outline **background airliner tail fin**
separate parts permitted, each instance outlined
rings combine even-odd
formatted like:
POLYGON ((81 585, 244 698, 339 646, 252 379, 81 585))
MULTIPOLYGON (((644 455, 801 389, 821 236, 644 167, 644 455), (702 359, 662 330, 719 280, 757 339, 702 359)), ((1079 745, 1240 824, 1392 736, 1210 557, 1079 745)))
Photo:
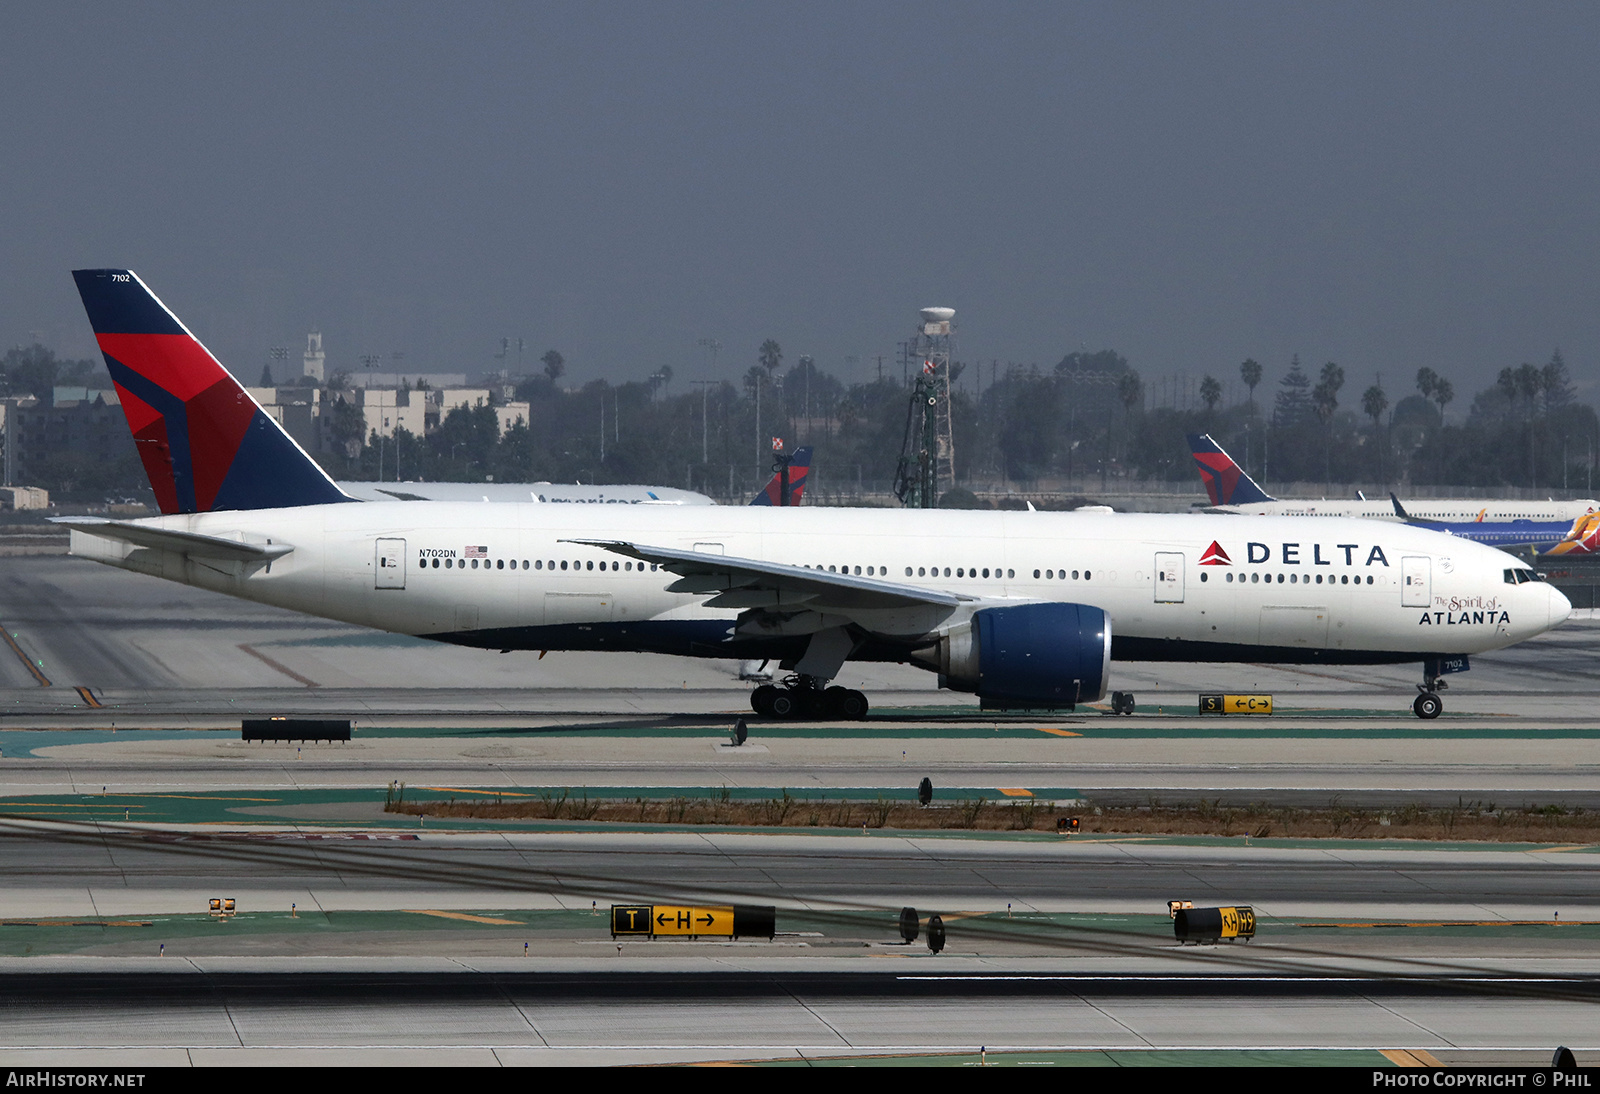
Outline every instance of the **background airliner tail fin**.
POLYGON ((1189 434, 1188 438, 1195 463, 1213 505, 1232 505, 1276 501, 1273 497, 1261 489, 1208 434, 1189 434))
MULTIPOLYGON (((789 481, 789 506, 800 505, 812 457, 812 447, 806 446, 795 450, 788 467, 789 481)), ((750 505, 763 506, 779 506, 783 505, 781 473, 775 473, 761 491, 753 499, 750 505)))
POLYGON ((349 501, 321 469, 131 270, 97 269, 72 272, 118 395, 138 451, 163 514, 274 508, 349 501))

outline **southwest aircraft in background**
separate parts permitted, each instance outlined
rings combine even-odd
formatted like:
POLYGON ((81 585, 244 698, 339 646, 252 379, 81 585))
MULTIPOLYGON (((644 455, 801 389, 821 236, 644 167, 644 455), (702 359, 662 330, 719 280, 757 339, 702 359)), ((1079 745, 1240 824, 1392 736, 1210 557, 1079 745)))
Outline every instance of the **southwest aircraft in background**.
POLYGON ((1479 520, 1464 522, 1445 522, 1424 520, 1409 514, 1395 495, 1390 494, 1394 513, 1405 522, 1508 551, 1526 547, 1540 556, 1590 554, 1600 549, 1600 512, 1590 512, 1573 521, 1539 522, 1526 520, 1496 521, 1479 520))
POLYGON ((868 707, 864 694, 830 684, 848 660, 909 662, 938 673, 941 686, 976 694, 988 709, 1066 709, 1104 697, 1113 660, 1371 664, 1421 661, 1425 676, 1413 709, 1424 719, 1440 714, 1440 676, 1466 667, 1467 655, 1508 646, 1559 625, 1571 611, 1565 597, 1499 551, 1401 524, 1350 520, 1238 519, 1208 514, 1031 513, 771 507, 352 502, 129 270, 75 271, 77 284, 163 515, 126 521, 69 517, 73 553, 101 563, 357 625, 491 650, 630 650, 718 658, 773 658, 793 675, 751 694, 757 712, 860 718, 868 707))
MULTIPOLYGON (((432 501, 676 505, 716 505, 714 499, 701 493, 661 486, 624 484, 612 485, 556 484, 547 482, 521 483, 398 482, 339 481, 335 485, 350 498, 363 501, 432 501)), ((789 478, 788 505, 800 505, 813 449, 803 446, 788 460, 789 478)), ((783 486, 781 469, 752 500, 751 505, 783 504, 783 486)))
MULTIPOLYGON (((1390 503, 1359 498, 1353 501, 1318 499, 1275 499, 1260 488, 1209 435, 1187 435, 1194 459, 1211 501, 1210 512, 1284 516, 1329 516, 1373 518, 1392 521, 1400 519, 1390 503)), ((1600 502, 1593 499, 1535 501, 1454 499, 1429 499, 1412 503, 1408 518, 1456 522, 1502 522, 1516 520, 1565 522, 1563 535, 1575 529, 1574 521, 1600 509, 1600 502)))

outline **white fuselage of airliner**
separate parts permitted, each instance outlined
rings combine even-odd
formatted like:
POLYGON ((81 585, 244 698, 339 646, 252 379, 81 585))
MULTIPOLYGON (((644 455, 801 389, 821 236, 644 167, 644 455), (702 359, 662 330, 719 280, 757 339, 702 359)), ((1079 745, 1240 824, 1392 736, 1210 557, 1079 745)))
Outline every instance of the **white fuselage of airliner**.
MULTIPOLYGON (((619 506, 538 506, 488 503, 374 502, 156 517, 117 526, 271 547, 270 560, 231 560, 156 538, 151 546, 75 524, 71 551, 96 561, 303 612, 388 631, 505 649, 637 648, 715 656, 741 656, 737 592, 669 591, 674 574, 598 543, 641 545, 846 575, 866 588, 922 589, 954 599, 954 603, 831 609, 809 631, 844 624, 887 644, 865 656, 890 657, 988 607, 1056 600, 1097 606, 1110 616, 1118 659, 1398 661, 1499 649, 1548 630, 1569 614, 1567 600, 1505 553, 1418 528, 1360 520, 1141 514, 619 506)), ((781 610, 782 593, 751 593, 751 604, 781 610)), ((787 619, 806 616, 803 597, 787 619)))

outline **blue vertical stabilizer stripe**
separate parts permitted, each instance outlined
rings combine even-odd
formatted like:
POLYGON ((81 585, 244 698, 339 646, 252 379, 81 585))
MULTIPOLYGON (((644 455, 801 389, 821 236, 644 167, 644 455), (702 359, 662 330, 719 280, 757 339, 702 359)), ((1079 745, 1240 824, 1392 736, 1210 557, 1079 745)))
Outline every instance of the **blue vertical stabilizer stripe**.
POLYGON ((193 513, 197 511, 197 505, 188 430, 187 409, 183 401, 106 353, 102 352, 113 381, 158 412, 163 418, 172 465, 179 513, 193 513))

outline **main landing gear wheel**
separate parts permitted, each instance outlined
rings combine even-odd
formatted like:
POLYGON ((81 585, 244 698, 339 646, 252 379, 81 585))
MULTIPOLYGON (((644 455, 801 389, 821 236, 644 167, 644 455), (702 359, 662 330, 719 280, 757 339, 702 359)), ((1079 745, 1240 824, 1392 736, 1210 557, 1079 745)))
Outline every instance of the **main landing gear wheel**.
POLYGON ((1421 719, 1430 720, 1438 717, 1443 709, 1442 699, 1436 692, 1424 691, 1414 700, 1413 709, 1416 715, 1421 719))
POLYGON ((867 698, 862 692, 841 687, 821 688, 822 681, 805 677, 792 677, 783 686, 762 685, 751 693, 751 709, 762 716, 781 719, 819 717, 834 720, 859 720, 865 718, 869 705, 867 698))
POLYGON ((781 690, 771 684, 758 686, 751 694, 751 702, 752 708, 756 713, 766 717, 773 717, 772 700, 781 690))
POLYGON ((1114 715, 1133 715, 1135 708, 1135 697, 1132 692, 1114 691, 1111 696, 1111 710, 1114 715))
POLYGON ((864 717, 868 708, 867 698, 861 692, 840 687, 829 687, 824 693, 824 709, 829 717, 840 720, 858 720, 864 717))

